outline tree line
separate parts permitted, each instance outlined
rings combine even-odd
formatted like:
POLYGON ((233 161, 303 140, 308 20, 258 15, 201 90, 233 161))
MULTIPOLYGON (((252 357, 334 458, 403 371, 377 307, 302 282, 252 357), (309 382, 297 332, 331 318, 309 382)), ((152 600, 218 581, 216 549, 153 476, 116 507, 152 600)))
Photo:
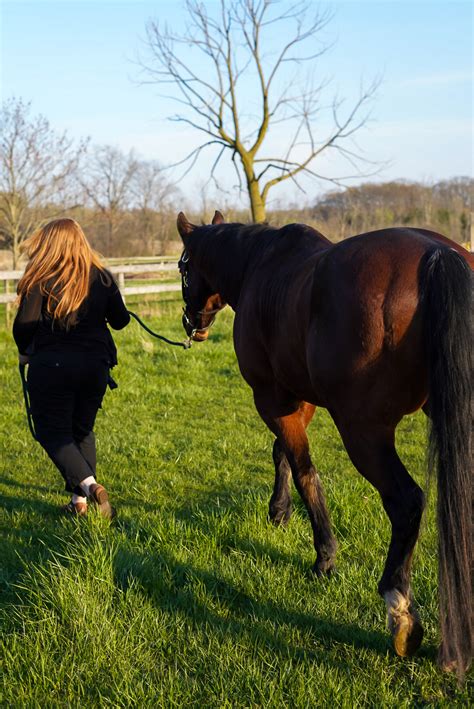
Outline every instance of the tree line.
MULTIPOLYGON (((366 183, 341 190, 327 192, 316 200, 311 207, 294 213, 302 222, 309 223, 324 233, 333 241, 338 241, 353 235, 392 226, 410 226, 426 228, 442 233, 458 243, 468 244, 470 240, 471 210, 474 194, 474 179, 462 175, 430 184, 401 180, 378 183, 366 183)), ((279 221, 288 220, 288 212, 278 214, 279 221)))
MULTIPOLYGON (((140 159, 133 151, 125 152, 111 145, 91 145, 86 141, 75 141, 53 130, 45 116, 31 116, 31 107, 20 99, 11 99, 3 104, 0 116, 0 248, 10 250, 15 268, 19 260, 21 243, 37 224, 66 214, 75 218, 83 225, 93 245, 106 256, 154 255, 177 249, 175 222, 177 206, 183 203, 178 187, 170 181, 158 161, 140 159)), ((467 177, 459 177, 429 185, 404 181, 369 183, 327 192, 303 209, 296 208, 268 210, 267 221, 276 225, 297 221, 312 225, 335 241, 359 233, 384 227, 409 225, 434 229, 461 243, 469 241, 470 217, 474 180, 467 177)), ((190 211, 190 216, 198 223, 208 221, 209 215, 217 207, 224 211, 228 220, 250 221, 250 210, 227 204, 211 204, 204 187, 199 206, 190 211)))

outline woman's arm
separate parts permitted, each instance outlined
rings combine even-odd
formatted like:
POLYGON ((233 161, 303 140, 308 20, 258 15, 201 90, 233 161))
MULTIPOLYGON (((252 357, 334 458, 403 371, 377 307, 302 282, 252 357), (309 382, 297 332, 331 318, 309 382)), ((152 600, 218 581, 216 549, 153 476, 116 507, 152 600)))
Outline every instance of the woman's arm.
POLYGON ((118 287, 114 280, 110 288, 110 293, 108 298, 106 316, 107 321, 114 330, 119 330, 125 327, 130 321, 130 316, 124 303, 118 287))
POLYGON ((21 298, 20 305, 13 324, 13 335, 20 355, 27 355, 27 349, 32 343, 39 322, 41 317, 42 301, 42 296, 40 291, 39 284, 33 287, 30 293, 21 298))

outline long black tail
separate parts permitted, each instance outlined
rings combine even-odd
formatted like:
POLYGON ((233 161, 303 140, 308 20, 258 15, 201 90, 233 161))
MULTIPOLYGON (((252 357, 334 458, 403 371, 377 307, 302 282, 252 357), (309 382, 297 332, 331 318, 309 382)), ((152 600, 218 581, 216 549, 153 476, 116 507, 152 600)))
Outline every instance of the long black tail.
POLYGON ((472 627, 471 564, 472 556, 472 491, 473 331, 472 273, 465 260, 454 250, 441 246, 428 254, 422 270, 422 292, 424 303, 425 340, 428 358, 429 384, 428 408, 431 421, 429 453, 429 470, 437 472, 438 501, 437 506, 439 561, 439 587, 441 642, 439 661, 446 668, 456 670, 461 679, 470 663, 473 648, 472 627))

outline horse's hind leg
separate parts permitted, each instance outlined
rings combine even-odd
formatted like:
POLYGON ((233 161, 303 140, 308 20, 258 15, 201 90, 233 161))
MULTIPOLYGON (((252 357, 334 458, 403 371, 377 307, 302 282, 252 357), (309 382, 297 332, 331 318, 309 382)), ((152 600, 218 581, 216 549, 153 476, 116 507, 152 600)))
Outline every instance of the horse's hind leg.
POLYGON ((417 613, 414 609, 410 586, 410 572, 413 550, 418 537, 419 529, 424 506, 424 495, 421 489, 410 476, 397 455, 394 444, 394 427, 376 426, 364 427, 359 424, 342 424, 336 421, 351 460, 362 475, 375 486, 381 496, 384 508, 391 522, 392 533, 384 570, 377 589, 386 602, 389 628, 392 633, 397 654, 403 656, 412 654, 419 646, 422 640, 423 632, 417 613))
MULTIPOLYGON (((277 437, 274 443, 273 450, 273 459, 275 467, 275 479, 273 493, 270 500, 269 509, 269 519, 276 525, 286 525, 291 517, 292 509, 292 505, 290 488, 291 470, 287 457, 277 437)), ((315 409, 314 405, 304 403, 300 411, 305 428, 311 420, 315 409)))

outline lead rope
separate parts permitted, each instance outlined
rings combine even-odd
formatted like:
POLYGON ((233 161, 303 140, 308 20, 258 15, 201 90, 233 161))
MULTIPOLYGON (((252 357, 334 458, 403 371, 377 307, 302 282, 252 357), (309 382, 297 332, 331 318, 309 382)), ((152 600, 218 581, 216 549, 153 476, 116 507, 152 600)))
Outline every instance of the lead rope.
POLYGON ((137 314, 129 310, 128 313, 138 322, 141 327, 151 335, 156 338, 161 340, 170 345, 183 347, 185 349, 189 349, 191 346, 191 337, 186 340, 178 342, 169 340, 169 339, 155 332, 148 327, 140 318, 137 314))
POLYGON ((19 364, 20 377, 21 377, 25 406, 26 410, 29 429, 33 438, 36 440, 38 440, 33 424, 31 409, 28 392, 26 379, 25 372, 25 365, 19 364))

